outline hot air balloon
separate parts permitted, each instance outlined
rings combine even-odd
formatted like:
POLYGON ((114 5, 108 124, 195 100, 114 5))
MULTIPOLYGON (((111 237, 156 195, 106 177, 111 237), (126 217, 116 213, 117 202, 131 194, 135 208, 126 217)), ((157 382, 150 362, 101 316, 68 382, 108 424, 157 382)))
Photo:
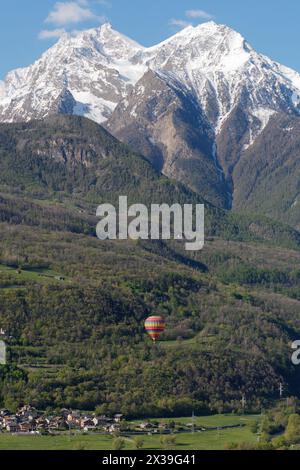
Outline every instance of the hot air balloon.
POLYGON ((165 320, 160 316, 150 316, 145 322, 145 330, 146 330, 148 334, 154 342, 158 339, 160 335, 165 329, 165 320))

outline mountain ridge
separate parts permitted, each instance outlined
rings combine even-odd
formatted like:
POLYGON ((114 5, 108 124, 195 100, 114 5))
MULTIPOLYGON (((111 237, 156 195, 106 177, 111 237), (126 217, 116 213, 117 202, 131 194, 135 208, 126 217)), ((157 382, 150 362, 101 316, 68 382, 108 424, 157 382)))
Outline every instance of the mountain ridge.
POLYGON ((97 206, 102 203, 118 204, 120 195, 127 195, 129 204, 142 203, 150 207, 151 204, 205 204, 205 228, 207 236, 246 241, 251 240, 300 249, 300 233, 287 225, 256 215, 226 211, 213 205, 178 181, 169 179, 160 173, 141 155, 135 153, 127 146, 119 142, 101 126, 85 118, 61 115, 48 117, 44 120, 13 124, 0 124, 0 194, 12 196, 16 206, 3 202, 2 212, 5 218, 22 221, 20 203, 20 198, 26 198, 33 203, 34 209, 29 209, 36 213, 41 213, 39 207, 42 201, 47 205, 58 201, 68 209, 64 218, 64 224, 77 228, 82 225, 85 230, 92 231, 94 227, 88 224, 89 219, 96 227, 95 216, 97 206), (74 208, 79 220, 74 221, 74 213, 68 211, 70 207, 74 208))
MULTIPOLYGON (((242 36, 227 26, 210 21, 194 27, 190 26, 158 44, 148 48, 142 46, 112 28, 111 24, 107 23, 98 28, 82 31, 75 34, 66 33, 31 66, 9 72, 1 86, 2 106, 0 101, 0 120, 14 121, 16 116, 12 114, 5 115, 5 101, 16 99, 37 86, 38 91, 41 83, 46 84, 46 95, 53 85, 61 89, 68 88, 71 94, 80 94, 76 85, 71 65, 90 66, 89 73, 94 72, 96 79, 108 70, 92 69, 96 65, 106 66, 110 72, 114 70, 118 74, 110 77, 111 93, 122 99, 126 96, 126 83, 133 85, 147 72, 148 68, 155 70, 169 70, 173 64, 173 72, 194 89, 202 106, 205 99, 204 89, 198 89, 194 72, 201 66, 206 77, 213 84, 216 92, 218 77, 212 77, 211 72, 215 73, 220 70, 229 74, 242 68, 248 62, 256 68, 260 61, 265 69, 271 68, 277 79, 282 78, 282 84, 289 84, 294 94, 288 97, 294 104, 296 109, 300 112, 300 74, 269 59, 261 54, 257 54, 242 36), (178 71, 174 65, 180 58, 180 50, 184 55, 185 66, 178 71), (114 80, 119 80, 118 93, 112 91, 114 80), (51 80, 46 83, 43 79, 43 73, 51 80), (23 81, 33 78, 28 86, 23 81), (54 77, 60 65, 62 71, 54 77)), ((91 103, 78 101, 78 107, 73 114, 82 114, 98 122, 103 122, 108 116, 92 116, 80 109, 80 104, 90 107, 91 103)), ((215 124, 218 129, 223 119, 230 110, 225 107, 215 124)), ((43 117, 31 113, 22 117, 22 120, 43 117)), ((91 89, 96 85, 91 74, 88 81, 91 89)), ((81 87, 85 87, 88 77, 83 74, 81 87)), ((106 90, 102 89, 102 94, 105 101, 106 90)), ((97 94, 90 93, 96 100, 97 94)), ((80 93, 87 93, 85 89, 80 93)), ((104 83, 104 78, 100 84, 104 83)))

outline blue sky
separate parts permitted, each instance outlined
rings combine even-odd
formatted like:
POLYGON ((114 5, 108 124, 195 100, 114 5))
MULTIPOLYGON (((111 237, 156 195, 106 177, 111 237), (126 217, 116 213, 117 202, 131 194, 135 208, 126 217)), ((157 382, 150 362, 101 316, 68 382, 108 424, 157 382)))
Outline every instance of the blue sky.
POLYGON ((295 0, 177 0, 69 0, 2 0, 0 10, 0 80, 11 69, 31 64, 46 49, 52 45, 63 30, 71 31, 95 26, 107 19, 113 24, 114 28, 145 45, 152 45, 159 42, 174 33, 187 23, 197 24, 211 18, 220 23, 224 23, 239 31, 257 50, 286 65, 300 71, 300 56, 299 52, 300 34, 299 22, 300 14, 300 2, 295 0))

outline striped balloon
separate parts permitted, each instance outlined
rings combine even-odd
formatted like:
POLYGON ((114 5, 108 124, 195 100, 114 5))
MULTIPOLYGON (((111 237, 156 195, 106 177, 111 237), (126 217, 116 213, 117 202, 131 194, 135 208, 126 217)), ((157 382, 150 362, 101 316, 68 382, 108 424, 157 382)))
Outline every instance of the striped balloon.
POLYGON ((158 339, 160 335, 165 329, 165 323, 164 319, 160 316, 150 316, 145 322, 145 330, 146 330, 148 334, 154 342, 158 339))

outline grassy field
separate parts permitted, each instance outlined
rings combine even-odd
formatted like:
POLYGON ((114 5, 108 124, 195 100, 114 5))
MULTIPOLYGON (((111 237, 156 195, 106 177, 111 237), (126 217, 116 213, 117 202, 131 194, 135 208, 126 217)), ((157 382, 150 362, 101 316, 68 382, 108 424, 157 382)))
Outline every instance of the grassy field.
MULTIPOLYGON (((25 282, 28 281, 32 281, 40 283, 58 282, 62 282, 62 275, 50 269, 40 269, 36 268, 30 269, 23 269, 19 271, 15 268, 0 264, 0 274, 4 274, 9 275, 14 279, 25 282)), ((65 277, 63 275, 63 280, 66 281, 65 277)), ((17 284, 15 287, 19 288, 17 284)), ((13 285, 10 288, 14 287, 13 285)))
MULTIPOLYGON (((188 434, 177 434, 174 450, 223 450, 227 443, 248 442, 256 442, 256 437, 251 431, 249 427, 253 421, 257 420, 258 416, 246 416, 219 415, 215 416, 203 417, 196 419, 197 424, 210 427, 231 425, 238 424, 245 424, 244 427, 239 428, 201 432, 197 432, 188 434)), ((71 436, 67 435, 55 436, 13 436, 6 434, 0 434, 0 450, 113 450, 113 437, 109 436, 95 435, 83 435, 71 436)), ((163 448, 159 435, 153 435, 149 436, 143 436, 145 450, 158 450, 163 448)), ((125 438, 126 444, 125 450, 134 450, 134 436, 129 438, 125 438)), ((175 422, 190 422, 192 418, 179 418, 175 422)))

